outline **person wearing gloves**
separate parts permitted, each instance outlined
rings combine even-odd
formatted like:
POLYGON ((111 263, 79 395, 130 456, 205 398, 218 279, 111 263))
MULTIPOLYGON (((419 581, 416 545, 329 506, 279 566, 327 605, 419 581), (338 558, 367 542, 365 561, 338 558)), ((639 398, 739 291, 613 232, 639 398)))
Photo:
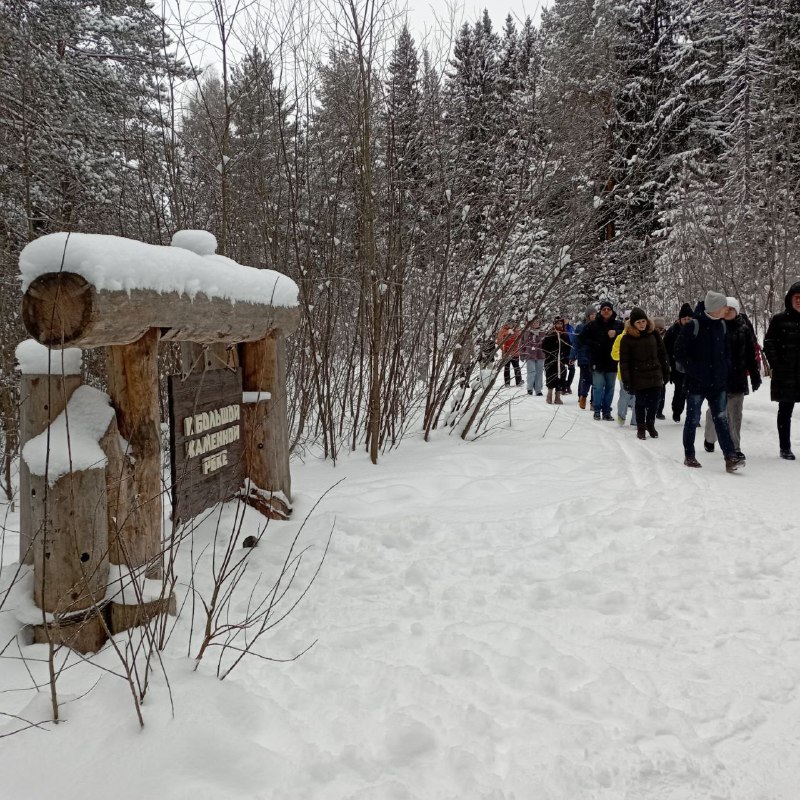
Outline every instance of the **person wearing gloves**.
POLYGON ((727 312, 727 296, 709 289, 703 302, 698 304, 693 321, 682 327, 675 345, 674 355, 677 367, 685 373, 686 397, 686 417, 683 430, 684 463, 687 467, 698 468, 702 466, 696 458, 695 449, 695 437, 703 400, 708 402, 717 436, 725 459, 726 472, 733 473, 745 466, 745 459, 737 454, 729 429, 726 405, 726 392, 729 355, 724 316, 727 312))
MULTIPOLYGON (((748 374, 753 391, 757 391, 762 382, 756 359, 755 337, 746 315, 740 313, 740 304, 736 298, 728 297, 727 302, 728 309, 724 317, 730 360, 726 390, 728 423, 732 439, 738 456, 744 458, 740 445, 743 404, 745 395, 749 393, 748 386, 748 374)), ((714 452, 717 437, 711 413, 707 409, 705 424, 704 449, 708 452, 714 452)))
POLYGON ((771 400, 778 403, 777 424, 781 459, 796 460, 791 448, 791 419, 795 403, 800 401, 800 281, 790 286, 784 301, 786 310, 775 315, 770 322, 764 341, 764 351, 772 369, 771 390, 771 400))
POLYGON ((622 387, 635 397, 635 410, 638 439, 644 440, 648 432, 651 438, 658 438, 655 422, 662 388, 669 379, 670 370, 668 356, 663 341, 643 309, 636 307, 631 311, 629 320, 626 324, 624 334, 620 339, 620 358, 619 362, 622 387))

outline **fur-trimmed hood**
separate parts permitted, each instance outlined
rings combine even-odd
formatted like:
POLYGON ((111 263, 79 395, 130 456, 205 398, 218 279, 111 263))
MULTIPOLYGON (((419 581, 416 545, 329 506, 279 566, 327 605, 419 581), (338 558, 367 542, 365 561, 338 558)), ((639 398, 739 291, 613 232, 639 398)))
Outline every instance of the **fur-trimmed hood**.
POLYGON ((646 334, 654 333, 655 327, 651 319, 647 319, 647 325, 644 331, 640 332, 637 328, 628 321, 625 322, 624 333, 638 339, 643 333, 646 334))

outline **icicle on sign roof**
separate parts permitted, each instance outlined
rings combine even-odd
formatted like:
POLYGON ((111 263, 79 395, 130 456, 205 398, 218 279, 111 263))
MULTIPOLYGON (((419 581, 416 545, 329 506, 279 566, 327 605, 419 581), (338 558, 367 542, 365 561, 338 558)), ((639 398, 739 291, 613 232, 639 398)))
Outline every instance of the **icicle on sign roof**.
POLYGON ((46 235, 28 244, 20 255, 20 269, 23 293, 37 277, 54 272, 70 272, 79 275, 100 291, 120 291, 149 290, 161 293, 173 292, 193 298, 199 294, 232 302, 247 302, 282 307, 295 307, 298 303, 298 287, 291 279, 275 271, 244 266, 226 257, 214 254, 216 242, 211 234, 204 231, 182 231, 175 235, 172 246, 152 245, 116 236, 78 233, 57 233, 46 235))

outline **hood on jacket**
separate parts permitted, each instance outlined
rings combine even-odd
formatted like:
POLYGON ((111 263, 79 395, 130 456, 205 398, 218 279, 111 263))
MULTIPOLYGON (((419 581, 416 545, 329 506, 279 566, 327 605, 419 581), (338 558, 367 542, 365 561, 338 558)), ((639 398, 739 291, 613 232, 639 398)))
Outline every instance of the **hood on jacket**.
POLYGON ((794 312, 791 301, 792 295, 800 293, 800 281, 793 284, 789 289, 786 295, 785 300, 785 307, 787 311, 794 312))
POLYGON ((652 333, 655 329, 652 320, 647 319, 647 325, 644 331, 640 332, 629 320, 625 322, 625 327, 623 333, 630 335, 634 338, 638 338, 644 333, 652 333))

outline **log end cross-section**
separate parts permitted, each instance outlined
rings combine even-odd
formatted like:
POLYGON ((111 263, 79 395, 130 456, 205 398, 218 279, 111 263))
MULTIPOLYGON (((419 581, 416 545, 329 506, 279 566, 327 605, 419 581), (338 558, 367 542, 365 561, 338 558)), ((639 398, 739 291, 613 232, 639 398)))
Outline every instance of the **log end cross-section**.
POLYGON ((67 346, 81 337, 90 323, 92 315, 93 295, 90 284, 80 275, 73 273, 47 273, 34 280, 28 288, 23 300, 23 320, 27 329, 39 343, 49 346, 67 346))

